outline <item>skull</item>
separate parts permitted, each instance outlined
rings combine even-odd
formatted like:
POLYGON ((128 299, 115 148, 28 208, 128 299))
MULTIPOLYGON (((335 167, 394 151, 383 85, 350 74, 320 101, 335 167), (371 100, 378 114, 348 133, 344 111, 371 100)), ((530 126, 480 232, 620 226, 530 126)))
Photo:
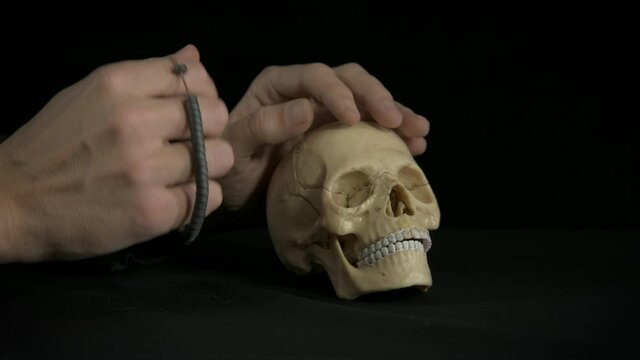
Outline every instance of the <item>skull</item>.
POLYGON ((338 297, 345 299, 353 299, 364 294, 414 286, 425 292, 431 285, 432 281, 426 255, 431 245, 429 231, 439 226, 440 214, 436 199, 426 177, 411 155, 403 140, 393 131, 372 123, 363 121, 351 126, 335 122, 319 128, 310 133, 278 164, 270 183, 267 196, 267 216, 269 232, 277 254, 284 265, 292 272, 306 274, 323 270, 327 272, 338 297))

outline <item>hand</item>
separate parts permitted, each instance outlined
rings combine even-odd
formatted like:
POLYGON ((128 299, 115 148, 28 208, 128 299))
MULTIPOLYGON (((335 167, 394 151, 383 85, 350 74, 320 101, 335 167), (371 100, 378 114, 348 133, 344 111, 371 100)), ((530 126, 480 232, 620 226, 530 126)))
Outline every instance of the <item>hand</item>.
POLYGON ((320 64, 297 65, 282 67, 268 67, 253 82, 244 96, 230 114, 229 124, 223 136, 234 148, 235 164, 231 171, 221 180, 226 205, 233 210, 243 206, 259 188, 266 185, 277 162, 295 143, 308 130, 336 119, 348 124, 353 124, 367 117, 386 127, 395 129, 404 139, 413 155, 419 155, 426 150, 425 136, 429 133, 429 123, 425 117, 416 114, 410 109, 395 101, 390 93, 380 82, 359 65, 351 63, 333 68, 320 64))
POLYGON ((208 214, 218 207, 222 200, 221 188, 215 179, 225 174, 233 164, 233 154, 230 145, 218 137, 226 126, 228 118, 226 106, 218 97, 215 85, 200 62, 197 49, 190 45, 170 56, 110 64, 97 69, 84 79, 57 94, 33 119, 0 145, 0 205, 5 221, 1 223, 0 262, 19 261, 29 262, 53 259, 78 259, 112 252, 166 233, 188 223, 195 194, 189 139, 190 135, 184 105, 186 91, 180 78, 172 72, 173 63, 185 63, 188 68, 185 77, 190 93, 197 96, 201 108, 210 179, 209 184, 208 214))

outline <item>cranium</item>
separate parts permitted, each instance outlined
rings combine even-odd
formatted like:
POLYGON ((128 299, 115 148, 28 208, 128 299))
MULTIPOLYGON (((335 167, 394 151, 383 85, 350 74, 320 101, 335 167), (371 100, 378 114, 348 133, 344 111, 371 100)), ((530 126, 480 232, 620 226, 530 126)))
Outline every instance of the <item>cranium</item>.
POLYGON ((267 196, 267 216, 269 231, 277 254, 284 265, 294 273, 305 274, 325 269, 339 298, 353 299, 364 294, 416 286, 424 292, 433 284, 426 255, 431 245, 429 231, 439 227, 440 214, 436 199, 426 177, 402 140, 395 132, 373 123, 363 121, 351 126, 335 122, 317 129, 310 133, 278 164, 270 183, 267 196))

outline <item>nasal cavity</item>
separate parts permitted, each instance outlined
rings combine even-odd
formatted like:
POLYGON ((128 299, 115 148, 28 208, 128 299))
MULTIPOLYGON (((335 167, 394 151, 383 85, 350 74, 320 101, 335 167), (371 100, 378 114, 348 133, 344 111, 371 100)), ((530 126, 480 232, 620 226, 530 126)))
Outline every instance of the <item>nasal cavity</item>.
POLYGON ((409 215, 413 215, 414 211, 411 206, 406 190, 400 185, 396 185, 391 189, 389 196, 389 201, 386 210, 386 214, 391 217, 397 217, 405 214, 409 215))

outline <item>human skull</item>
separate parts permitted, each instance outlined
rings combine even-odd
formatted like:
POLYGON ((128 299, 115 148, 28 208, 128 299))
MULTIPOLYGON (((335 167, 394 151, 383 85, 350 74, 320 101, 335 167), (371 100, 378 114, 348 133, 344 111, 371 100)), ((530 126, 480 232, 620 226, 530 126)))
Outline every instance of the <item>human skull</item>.
POLYGON ((282 160, 276 169, 270 183, 267 196, 267 217, 269 230, 275 250, 283 264, 292 272, 306 274, 324 269, 328 274, 338 297, 351 300, 364 294, 416 286, 424 292, 432 285, 426 254, 431 245, 429 231, 439 227, 440 214, 436 199, 426 177, 411 155, 405 143, 395 132, 373 123, 362 121, 350 126, 335 122, 317 129, 310 133, 282 160))

